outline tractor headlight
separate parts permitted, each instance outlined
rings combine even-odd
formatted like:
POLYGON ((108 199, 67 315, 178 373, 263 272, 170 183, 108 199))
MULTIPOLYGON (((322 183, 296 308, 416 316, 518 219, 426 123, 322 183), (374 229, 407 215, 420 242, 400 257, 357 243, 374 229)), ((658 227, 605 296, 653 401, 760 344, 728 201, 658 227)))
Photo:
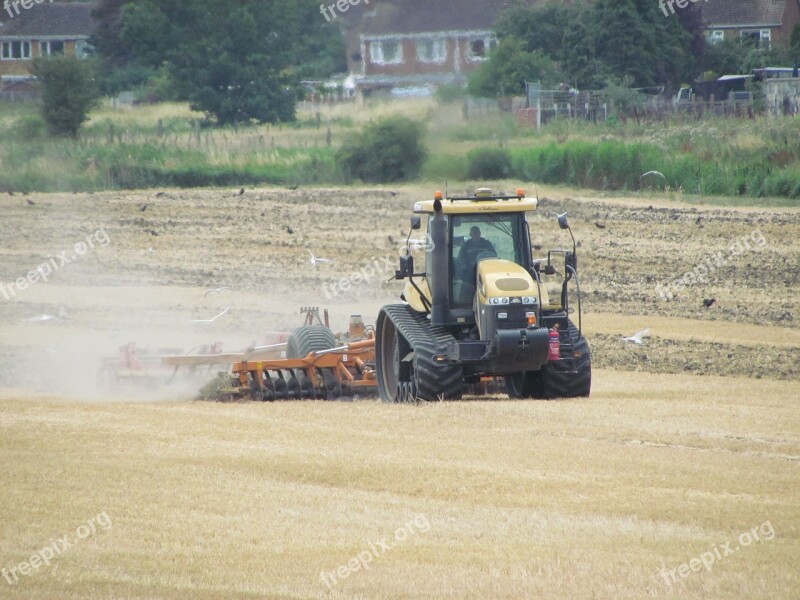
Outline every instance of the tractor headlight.
POLYGON ((494 305, 505 305, 509 304, 509 298, 507 297, 494 297, 489 299, 489 304, 494 305))
POLYGON ((524 304, 537 304, 537 298, 535 297, 527 296, 522 298, 523 305, 524 304))

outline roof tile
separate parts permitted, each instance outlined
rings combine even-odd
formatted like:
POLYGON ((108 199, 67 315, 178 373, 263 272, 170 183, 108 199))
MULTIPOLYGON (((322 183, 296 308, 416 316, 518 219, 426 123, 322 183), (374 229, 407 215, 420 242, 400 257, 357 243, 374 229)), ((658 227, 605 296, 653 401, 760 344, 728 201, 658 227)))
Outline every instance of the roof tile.
POLYGON ((19 37, 54 36, 72 37, 77 36, 90 36, 94 32, 96 24, 91 14, 96 5, 94 2, 81 2, 71 3, 45 2, 40 4, 35 4, 29 9, 20 9, 19 14, 10 19, 4 9, 0 15, 0 19, 5 19, 0 26, 0 37, 11 36, 19 37))
POLYGON ((781 24, 785 10, 786 0, 707 0, 701 4, 704 21, 708 27, 762 25, 768 25, 781 24))

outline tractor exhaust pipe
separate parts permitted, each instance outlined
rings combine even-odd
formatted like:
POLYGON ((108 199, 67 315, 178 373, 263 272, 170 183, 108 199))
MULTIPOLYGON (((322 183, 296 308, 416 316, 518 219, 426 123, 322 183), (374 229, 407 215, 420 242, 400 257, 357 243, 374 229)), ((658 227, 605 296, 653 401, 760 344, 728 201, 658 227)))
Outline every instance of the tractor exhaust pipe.
POLYGON ((437 193, 433 204, 434 212, 433 216, 429 222, 429 233, 432 243, 427 258, 427 269, 432 295, 431 322, 432 326, 440 326, 447 325, 449 320, 448 297, 449 285, 448 234, 448 224, 443 215, 440 193, 437 193))

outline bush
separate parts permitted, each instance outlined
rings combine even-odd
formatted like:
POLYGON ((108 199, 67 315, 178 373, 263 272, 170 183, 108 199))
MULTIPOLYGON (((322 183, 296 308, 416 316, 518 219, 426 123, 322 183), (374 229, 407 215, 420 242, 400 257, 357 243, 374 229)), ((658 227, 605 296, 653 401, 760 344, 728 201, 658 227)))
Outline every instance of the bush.
POLYGON ((510 155, 505 149, 499 148, 483 148, 471 151, 468 155, 469 161, 468 175, 470 179, 491 180, 508 179, 512 174, 512 163, 510 155))
POLYGON ((93 75, 92 68, 85 62, 72 57, 63 57, 35 58, 32 72, 42 83, 42 116, 47 125, 49 133, 56 136, 76 137, 80 127, 88 118, 89 111, 98 104, 99 93, 93 75))
POLYGON ((46 125, 42 118, 37 115, 26 115, 18 119, 9 130, 8 134, 11 139, 22 141, 29 141, 38 139, 43 137, 45 133, 46 125))
POLYGON ((336 154, 336 159, 347 180, 359 179, 366 183, 387 183, 413 179, 417 177, 427 154, 422 142, 425 130, 421 124, 401 116, 385 118, 367 125, 361 133, 350 136, 336 154))

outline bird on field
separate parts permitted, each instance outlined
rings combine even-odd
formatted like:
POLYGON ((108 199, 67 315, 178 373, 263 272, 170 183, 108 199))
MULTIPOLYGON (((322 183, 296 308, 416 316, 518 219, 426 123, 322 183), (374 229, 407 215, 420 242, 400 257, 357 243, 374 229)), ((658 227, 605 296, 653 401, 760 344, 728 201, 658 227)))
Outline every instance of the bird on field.
POLYGON ((221 293, 224 291, 231 291, 232 288, 231 288, 227 286, 222 286, 224 287, 220 287, 212 289, 207 290, 203 295, 203 298, 207 297, 208 295, 217 293, 221 293))
POLYGON ((649 328, 643 330, 638 332, 632 336, 623 338, 623 340, 640 345, 644 343, 643 338, 648 337, 650 332, 649 328))
POLYGON ((292 191, 297 190, 299 186, 295 184, 296 185, 289 186, 288 189, 292 191))
POLYGON ((36 204, 35 202, 29 199, 26 200, 26 201, 29 206, 35 206, 36 204))
POLYGON ((537 251, 541 250, 544 247, 541 245, 537 244, 533 244, 533 249, 537 251))
POLYGON ((55 316, 46 314, 43 314, 38 316, 22 319, 20 320, 23 322, 44 322, 53 320, 57 320, 55 316))
POLYGON ((704 299, 703 302, 703 306, 707 309, 714 305, 716 301, 715 297, 710 299, 704 299))
POLYGON ((309 256, 310 254, 310 258, 309 262, 315 267, 316 267, 318 263, 328 263, 332 262, 330 259, 320 258, 315 257, 312 252, 308 249, 309 256))
POLYGON ((144 212, 147 210, 148 206, 147 204, 144 204, 140 206, 139 210, 140 212, 144 212))
POLYGON ((398 192, 390 191, 389 190, 389 195, 393 197, 398 195, 398 192))
POLYGON ((229 312, 230 308, 225 308, 225 309, 213 317, 209 319, 193 319, 189 322, 198 323, 204 323, 208 324, 212 323, 229 312))
POLYGON ((9 196, 13 196, 14 194, 14 192, 10 190, 7 190, 7 192, 9 196))
POLYGON ((698 216, 698 217, 695 222, 695 224, 702 228, 704 226, 702 222, 702 216, 698 216))
POLYGON ((396 243, 392 235, 388 235, 388 240, 389 244, 395 245, 394 244, 396 243))
POLYGON ((606 227, 606 225, 601 223, 595 222, 594 225, 599 229, 605 229, 606 227))
POLYGON ((160 191, 155 194, 156 197, 161 197, 165 195, 165 192, 160 191))
POLYGON ((240 188, 238 196, 239 194, 240 196, 244 194, 245 192, 244 188, 240 188))
POLYGON ((291 235, 295 234, 294 233, 294 231, 290 226, 286 225, 284 227, 287 233, 291 235))

